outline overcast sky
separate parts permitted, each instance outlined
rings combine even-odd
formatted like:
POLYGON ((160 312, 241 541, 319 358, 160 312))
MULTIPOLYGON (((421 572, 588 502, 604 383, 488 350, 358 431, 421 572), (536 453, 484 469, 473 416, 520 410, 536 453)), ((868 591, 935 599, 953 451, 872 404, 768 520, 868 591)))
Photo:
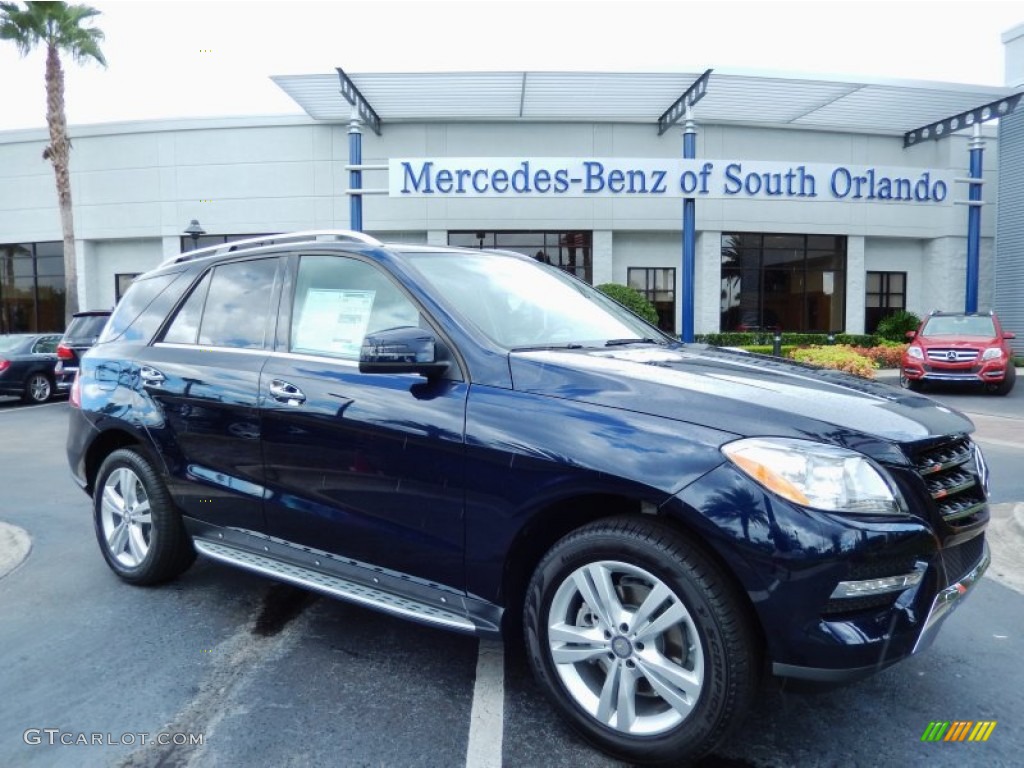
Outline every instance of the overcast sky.
MULTIPOLYGON (((938 2, 927 0, 815 0, 804 2, 718 0, 707 2, 623 0, 596 2, 585 0, 470 0, 463 2, 376 0, 369 2, 93 2, 102 13, 95 22, 107 34, 103 47, 109 66, 67 64, 67 119, 74 124, 171 117, 302 113, 268 77, 275 74, 325 73, 339 66, 350 72, 422 71, 553 70, 700 72, 708 67, 876 78, 917 79, 990 85, 1004 84, 1002 33, 1024 22, 1024 2, 1013 0, 938 2)), ((45 126, 44 58, 40 51, 21 59, 11 44, 0 40, 0 130, 45 126)))

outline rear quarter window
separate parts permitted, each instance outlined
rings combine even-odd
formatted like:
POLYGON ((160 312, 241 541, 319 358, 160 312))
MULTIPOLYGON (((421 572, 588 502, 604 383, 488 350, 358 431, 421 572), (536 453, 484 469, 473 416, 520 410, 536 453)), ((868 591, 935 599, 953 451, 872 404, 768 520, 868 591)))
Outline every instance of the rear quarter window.
POLYGON ((174 305, 188 286, 188 281, 181 279, 184 273, 179 272, 136 279, 118 304, 97 343, 102 344, 117 340, 148 342, 160 327, 167 313, 174 305))

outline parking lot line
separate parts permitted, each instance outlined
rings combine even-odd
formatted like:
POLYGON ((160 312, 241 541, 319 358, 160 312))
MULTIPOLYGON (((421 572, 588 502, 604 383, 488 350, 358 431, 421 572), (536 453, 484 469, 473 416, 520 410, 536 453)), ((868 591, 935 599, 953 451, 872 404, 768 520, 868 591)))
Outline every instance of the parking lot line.
POLYGON ((469 735, 465 768, 499 768, 502 764, 503 710, 504 702, 504 647, 500 641, 481 640, 479 644, 478 659, 471 712, 469 735))
POLYGON ((51 402, 34 405, 24 405, 8 409, 4 409, 0 410, 0 415, 14 413, 21 413, 27 410, 49 407, 66 404, 66 400, 59 400, 51 402))

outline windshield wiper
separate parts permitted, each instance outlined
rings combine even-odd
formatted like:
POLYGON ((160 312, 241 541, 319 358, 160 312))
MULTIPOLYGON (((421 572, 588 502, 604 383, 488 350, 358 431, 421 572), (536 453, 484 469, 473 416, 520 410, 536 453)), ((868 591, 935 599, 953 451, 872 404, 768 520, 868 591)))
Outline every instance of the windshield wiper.
POLYGON ((557 343, 555 344, 543 344, 515 347, 510 349, 511 352, 566 349, 582 349, 583 345, 579 343, 557 343))
POLYGON ((662 342, 653 338, 646 337, 644 338, 634 338, 612 339, 606 341, 605 344, 606 347, 618 346, 631 344, 648 343, 662 345, 662 342))

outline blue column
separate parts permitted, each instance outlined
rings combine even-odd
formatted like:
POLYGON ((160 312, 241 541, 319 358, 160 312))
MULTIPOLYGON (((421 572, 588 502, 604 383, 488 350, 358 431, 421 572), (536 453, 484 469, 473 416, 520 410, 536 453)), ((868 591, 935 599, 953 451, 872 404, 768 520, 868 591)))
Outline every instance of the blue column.
MULTIPOLYGON (((968 222, 967 245, 966 293, 965 311, 969 313, 978 311, 978 295, 980 248, 980 238, 982 185, 978 183, 970 183, 969 191, 968 222)), ((981 136, 980 124, 976 124, 970 144, 970 179, 981 179, 983 172, 983 161, 984 141, 981 136)))
MULTIPOLYGON (((349 186, 350 190, 350 230, 362 232, 363 228, 363 196, 354 192, 362 189, 362 170, 350 170, 349 186)), ((353 107, 353 113, 349 123, 349 165, 362 165, 361 139, 362 137, 361 124, 357 111, 353 107)))
MULTIPOLYGON (((683 240, 682 247, 682 265, 681 286, 682 290, 681 337, 684 342, 694 342, 695 310, 695 198, 684 198, 682 229, 683 240)), ((683 140, 683 159, 694 159, 696 155, 696 123, 692 118, 689 105, 686 110, 686 119, 683 140)))

